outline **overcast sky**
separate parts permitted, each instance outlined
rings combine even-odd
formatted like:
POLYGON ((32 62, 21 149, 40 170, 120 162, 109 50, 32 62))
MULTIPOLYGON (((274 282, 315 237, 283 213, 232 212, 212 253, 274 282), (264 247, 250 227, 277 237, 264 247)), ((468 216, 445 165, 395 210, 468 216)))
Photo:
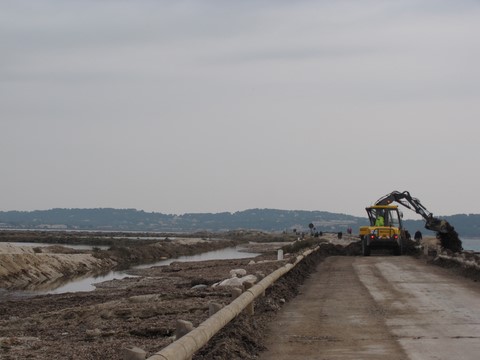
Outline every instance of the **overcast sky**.
POLYGON ((480 151, 480 5, 478 1, 409 0, 261 1, 213 1, 5 0, 0 3, 0 210, 114 207, 169 213, 240 211, 252 208, 331 211, 364 216, 364 208, 392 190, 408 190, 436 215, 479 212, 480 169, 477 158, 480 151))

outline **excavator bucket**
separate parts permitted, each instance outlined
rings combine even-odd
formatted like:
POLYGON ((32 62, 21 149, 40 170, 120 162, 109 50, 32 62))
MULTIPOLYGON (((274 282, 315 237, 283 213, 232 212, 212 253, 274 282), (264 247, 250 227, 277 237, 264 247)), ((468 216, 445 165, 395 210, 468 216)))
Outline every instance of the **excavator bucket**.
POLYGON ((443 248, 448 249, 454 252, 458 252, 463 250, 461 239, 460 241, 458 234, 455 230, 446 220, 442 220, 432 217, 426 222, 425 227, 430 230, 437 232, 437 238, 440 239, 441 245, 443 248))
POLYGON ((442 233, 446 233, 450 230, 448 229, 453 227, 446 221, 432 217, 426 221, 425 228, 436 232, 442 233))

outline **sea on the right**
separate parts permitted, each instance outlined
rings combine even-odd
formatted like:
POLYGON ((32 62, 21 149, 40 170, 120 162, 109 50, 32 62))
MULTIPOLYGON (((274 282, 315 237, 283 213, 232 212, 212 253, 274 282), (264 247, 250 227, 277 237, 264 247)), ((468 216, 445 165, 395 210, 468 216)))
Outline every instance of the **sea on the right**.
POLYGON ((473 238, 461 238, 462 244, 464 250, 472 250, 476 252, 480 252, 480 238, 475 238, 471 237, 473 238))

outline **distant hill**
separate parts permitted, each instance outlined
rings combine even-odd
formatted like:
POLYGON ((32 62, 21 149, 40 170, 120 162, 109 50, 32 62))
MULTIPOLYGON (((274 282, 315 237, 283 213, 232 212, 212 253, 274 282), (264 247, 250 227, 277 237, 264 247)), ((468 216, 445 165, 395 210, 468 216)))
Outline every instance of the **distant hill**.
POLYGON ((335 231, 346 230, 348 226, 353 227, 365 221, 365 219, 343 214, 338 214, 320 211, 300 211, 265 209, 254 209, 236 212, 208 213, 188 213, 180 215, 165 214, 132 209, 96 208, 98 209, 58 209, 35 211, 16 211, 0 212, 0 228, 95 230, 175 232, 208 231, 214 232, 241 229, 251 229, 267 231, 301 230, 308 230, 308 224, 313 223, 320 229, 327 231, 335 231))
MULTIPOLYGON (((329 232, 346 231, 350 226, 356 234, 359 226, 367 224, 367 218, 323 211, 279 210, 275 209, 251 209, 237 212, 207 213, 189 213, 181 215, 167 214, 131 209, 98 208, 94 209, 59 209, 28 211, 12 211, 0 212, 0 229, 46 229, 71 230, 145 231, 160 232, 182 232, 205 231, 215 232, 242 229, 252 229, 271 232, 288 231, 295 229, 299 231, 309 231, 308 225, 312 222, 318 231, 329 232)), ((451 223, 461 236, 480 236, 480 215, 475 214, 442 217, 451 223)), ((419 229, 426 233, 423 220, 405 220, 405 226, 412 233, 419 229)))

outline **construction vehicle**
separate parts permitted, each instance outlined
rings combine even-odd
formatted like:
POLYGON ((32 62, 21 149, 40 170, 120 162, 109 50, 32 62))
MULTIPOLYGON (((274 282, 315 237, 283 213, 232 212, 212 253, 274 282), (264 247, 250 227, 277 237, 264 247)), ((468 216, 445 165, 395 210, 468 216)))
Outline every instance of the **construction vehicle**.
POLYGON ((371 249, 382 248, 389 248, 393 250, 395 255, 402 255, 405 251, 408 233, 404 228, 402 222, 403 215, 399 210, 397 205, 390 205, 395 202, 400 204, 422 216, 425 221, 425 228, 436 232, 443 248, 456 252, 462 251, 462 243, 453 227, 446 220, 438 219, 423 206, 418 199, 412 197, 408 191, 401 192, 397 191, 393 191, 376 201, 374 205, 366 208, 370 223, 370 225, 360 227, 360 233, 363 255, 370 256, 371 249))

